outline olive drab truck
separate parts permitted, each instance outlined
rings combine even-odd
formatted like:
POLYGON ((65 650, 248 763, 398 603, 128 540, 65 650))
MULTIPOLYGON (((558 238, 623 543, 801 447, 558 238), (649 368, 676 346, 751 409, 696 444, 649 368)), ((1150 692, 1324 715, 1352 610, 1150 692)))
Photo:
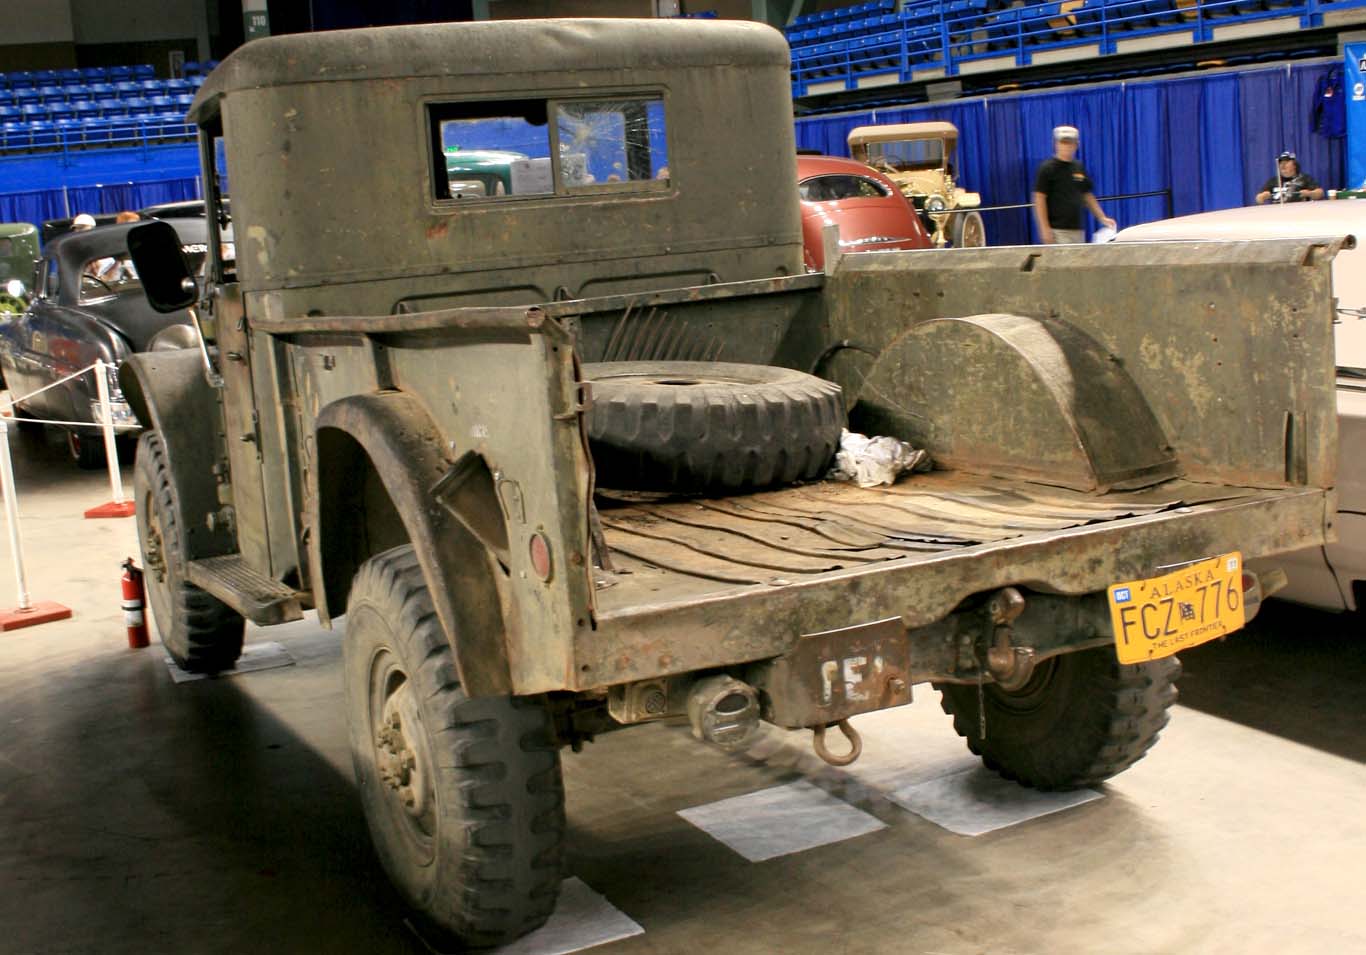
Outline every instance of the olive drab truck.
POLYGON ((608 731, 673 718, 708 743, 743 750, 767 724, 813 730, 813 744, 833 763, 858 755, 858 714, 908 703, 916 686, 937 688, 957 730, 992 768, 1029 786, 1063 789, 1102 781, 1140 759, 1167 720, 1181 648, 1238 630, 1278 582, 1243 565, 1332 537, 1335 430, 1329 264, 1338 240, 842 254, 832 234, 825 274, 804 273, 786 43, 761 24, 587 19, 426 25, 267 38, 244 45, 210 75, 194 102, 211 232, 208 275, 197 284, 159 222, 135 229, 129 241, 149 298, 160 308, 195 307, 196 348, 132 355, 121 385, 144 427, 134 476, 150 604, 164 644, 183 667, 221 671, 241 652, 244 621, 270 625, 313 611, 339 634, 357 787, 380 861, 430 938, 478 946, 505 942, 542 924, 556 903, 566 825, 560 754, 608 731), (875 488, 826 478, 845 430, 897 438, 930 453, 935 468, 875 488), (223 253, 230 186, 234 260, 223 253))

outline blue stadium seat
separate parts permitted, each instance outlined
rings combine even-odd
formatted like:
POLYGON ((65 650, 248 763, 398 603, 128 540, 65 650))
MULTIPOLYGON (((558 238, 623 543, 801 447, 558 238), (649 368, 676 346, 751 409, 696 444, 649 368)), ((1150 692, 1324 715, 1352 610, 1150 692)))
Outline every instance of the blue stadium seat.
POLYGON ((55 122, 66 120, 70 120, 75 114, 74 108, 71 104, 63 103, 52 103, 46 104, 48 111, 48 117, 55 122))
POLYGON ((177 108, 188 111, 194 100, 194 93, 179 93, 174 98, 177 108))
POLYGON ((85 88, 89 91, 91 99, 97 99, 114 96, 115 92, 114 87, 108 83, 102 82, 88 84, 85 88))
POLYGON ((146 99, 139 97, 125 97, 122 101, 129 116, 138 116, 147 115, 150 111, 150 105, 146 99))
POLYGON ((23 113, 21 108, 13 105, 0 105, 0 122, 7 123, 21 121, 23 113))
POLYGON ((61 88, 53 85, 42 85, 37 88, 37 92, 40 99, 44 102, 60 102, 65 101, 65 96, 61 88))
POLYGON ((133 66, 132 75, 134 80, 143 80, 152 79, 156 77, 155 69, 149 64, 141 64, 133 66))
POLYGON ((59 78, 57 71, 50 69, 33 71, 33 78, 36 85, 54 85, 58 82, 59 78))
MULTIPOLYGON (((197 89, 203 84, 205 77, 203 76, 196 76, 187 78, 188 82, 192 85, 193 88, 197 89)), ((812 31, 808 31, 808 42, 812 39, 811 34, 812 31)))
POLYGON ((109 67, 86 67, 81 69, 81 75, 85 82, 90 83, 107 81, 109 77, 109 67))
POLYGON ((72 104, 73 115, 79 118, 87 118, 100 116, 102 112, 99 106, 92 101, 87 100, 72 104))
POLYGON ((61 88, 65 99, 68 103, 72 102, 89 101, 94 98, 92 93, 90 87, 82 85, 68 85, 61 88))
POLYGON ((35 149, 55 148, 58 144, 56 124, 48 120, 38 120, 28 122, 28 127, 31 147, 35 149))
POLYGON ((65 68, 57 71, 59 81, 64 85, 81 82, 82 78, 81 71, 76 68, 65 68))
POLYGON ((8 120, 0 120, 0 149, 7 151, 27 150, 29 144, 26 125, 18 121, 8 120))
POLYGON ((115 89, 120 97, 125 98, 132 96, 141 96, 141 90, 138 84, 132 81, 126 80, 115 82, 115 89))
POLYGON ((146 96, 158 93, 162 90, 163 85, 162 81, 155 79, 144 79, 138 80, 138 84, 146 96))
POLYGON ((170 79, 163 85, 168 94, 173 94, 190 91, 194 88, 187 79, 170 79))
POLYGON ((185 76, 197 75, 201 74, 201 64, 196 61, 188 61, 184 63, 183 72, 185 76))
POLYGON ((122 100, 110 97, 111 98, 102 98, 94 101, 95 106, 97 107, 101 116, 108 117, 122 116, 127 114, 126 106, 122 100))
POLYGON ((14 94, 8 87, 0 86, 0 105, 7 105, 13 103, 14 99, 14 94))
POLYGON ((108 82, 117 83, 133 79, 133 68, 130 66, 115 66, 108 69, 108 82))
POLYGON ((15 71, 7 74, 10 88, 15 90, 31 88, 35 85, 32 72, 26 71, 15 71))

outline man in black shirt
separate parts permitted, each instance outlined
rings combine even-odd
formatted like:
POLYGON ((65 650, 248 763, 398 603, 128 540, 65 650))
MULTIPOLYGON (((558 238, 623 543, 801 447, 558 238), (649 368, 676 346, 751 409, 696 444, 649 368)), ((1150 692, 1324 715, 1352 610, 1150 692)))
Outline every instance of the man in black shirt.
POLYGON ((1277 156, 1278 175, 1268 179, 1255 197, 1258 204, 1263 204, 1269 201, 1279 203, 1323 199, 1325 192, 1310 175, 1302 173, 1294 153, 1287 151, 1277 156))
POLYGON ((1043 244, 1081 243, 1085 241, 1083 207, 1088 208, 1098 220, 1108 228, 1115 229, 1115 221, 1104 214, 1093 193, 1093 186, 1082 165, 1074 159, 1077 150, 1079 134, 1073 126, 1058 126, 1053 131, 1055 154, 1041 165, 1036 175, 1033 197, 1034 210, 1043 244))

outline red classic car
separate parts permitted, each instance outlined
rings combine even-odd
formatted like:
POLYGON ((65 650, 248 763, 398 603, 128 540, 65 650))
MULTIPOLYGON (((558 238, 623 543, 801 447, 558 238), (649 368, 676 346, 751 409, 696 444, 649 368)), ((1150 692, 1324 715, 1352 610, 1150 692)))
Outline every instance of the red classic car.
POLYGON ((806 265, 810 270, 819 271, 825 266, 821 232, 827 224, 839 225, 841 251, 851 252, 932 248, 932 241, 910 203, 885 175, 852 159, 828 156, 798 155, 798 176, 806 265))

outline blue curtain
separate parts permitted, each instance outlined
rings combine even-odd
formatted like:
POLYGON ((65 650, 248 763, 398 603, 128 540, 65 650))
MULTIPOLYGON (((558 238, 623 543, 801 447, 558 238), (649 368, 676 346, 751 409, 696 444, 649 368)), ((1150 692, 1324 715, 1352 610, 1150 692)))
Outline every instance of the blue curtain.
POLYGON ((154 204, 200 198, 196 178, 68 188, 65 192, 59 188, 16 193, 0 194, 0 221, 40 223, 46 219, 63 218, 80 212, 101 213, 114 213, 125 210, 135 210, 154 204))
MULTIPOLYGON (((1311 116, 1313 87, 1331 63, 1285 65, 1172 80, 1131 81, 1067 90, 1014 95, 797 120, 798 144, 846 156, 845 135, 856 125, 946 119, 958 125, 961 134, 957 164, 960 184, 981 193, 984 207, 1029 203, 1035 169, 1051 152, 1051 128, 1064 124, 1077 126, 1082 137, 1079 157, 1091 175, 1099 197, 1170 190, 1170 213, 1167 197, 1102 201, 1105 211, 1124 226, 1162 218, 1248 204, 1272 170, 1275 155, 1285 148, 1297 152, 1303 168, 1330 189, 1342 184, 1344 169, 1343 143, 1312 132, 1311 116)), ((1022 210, 985 213, 989 241, 994 245, 1036 242, 1031 214, 1022 210)))

